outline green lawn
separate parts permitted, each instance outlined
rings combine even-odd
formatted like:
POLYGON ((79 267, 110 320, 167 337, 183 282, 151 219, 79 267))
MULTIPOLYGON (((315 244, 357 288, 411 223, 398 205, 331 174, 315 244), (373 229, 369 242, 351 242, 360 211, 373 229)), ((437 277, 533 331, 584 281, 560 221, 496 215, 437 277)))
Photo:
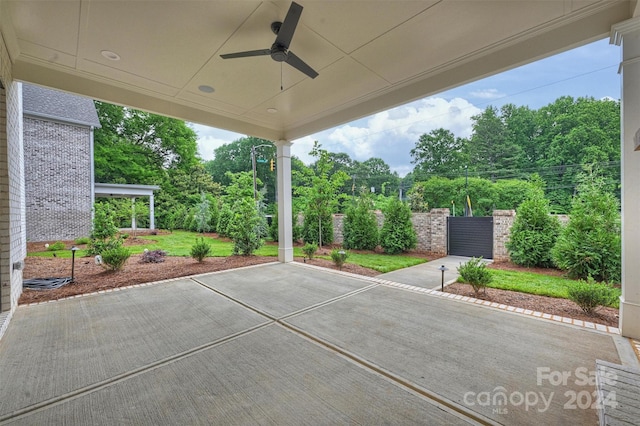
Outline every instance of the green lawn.
MULTIPOLYGON (((576 281, 568 278, 551 276, 535 273, 510 271, 491 269, 493 280, 488 286, 492 288, 515 291, 532 294, 560 298, 568 299, 568 288, 575 285, 576 281)), ((618 297, 612 307, 618 308, 618 297)), ((620 293, 620 289, 616 289, 619 297, 620 293)))
MULTIPOLYGON (((346 263, 350 263, 375 270, 382 273, 390 272, 396 270, 420 264, 426 262, 427 260, 423 258, 412 257, 408 255, 391 255, 372 253, 363 254, 359 253, 349 253, 346 263)), ((331 260, 331 256, 317 256, 320 258, 331 260)))
MULTIPOLYGON (((128 246, 132 254, 140 254, 146 249, 151 250, 162 249, 170 256, 189 256, 191 247, 200 236, 196 233, 185 231, 175 231, 171 233, 152 236, 137 237, 144 240, 149 240, 149 244, 128 246)), ((426 262, 426 259, 413 257, 406 255, 388 255, 372 253, 371 254, 351 253, 346 262, 377 270, 382 273, 391 271, 426 262)), ((207 237, 203 237, 211 246, 211 257, 222 257, 231 256, 233 249, 233 243, 207 237)), ((278 245, 266 244, 254 253, 259 256, 269 256, 278 257, 278 245)), ((49 251, 27 253, 31 256, 52 257, 54 252, 49 251)), ((62 250, 55 252, 58 257, 67 258, 71 257, 71 250, 62 250)), ((294 256, 300 257, 304 255, 300 247, 294 247, 294 256)), ((75 256, 81 257, 86 255, 86 250, 79 250, 75 256)), ((330 256, 319 256, 323 258, 330 260, 330 256)))

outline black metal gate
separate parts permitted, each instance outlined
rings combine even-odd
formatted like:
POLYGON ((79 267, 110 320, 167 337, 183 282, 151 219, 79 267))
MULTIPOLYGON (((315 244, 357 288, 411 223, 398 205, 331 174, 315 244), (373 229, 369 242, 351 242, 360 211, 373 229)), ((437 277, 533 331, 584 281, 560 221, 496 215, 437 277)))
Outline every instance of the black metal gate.
POLYGON ((472 257, 482 257, 485 259, 493 259, 493 217, 448 217, 447 225, 448 245, 448 254, 453 255, 472 257))

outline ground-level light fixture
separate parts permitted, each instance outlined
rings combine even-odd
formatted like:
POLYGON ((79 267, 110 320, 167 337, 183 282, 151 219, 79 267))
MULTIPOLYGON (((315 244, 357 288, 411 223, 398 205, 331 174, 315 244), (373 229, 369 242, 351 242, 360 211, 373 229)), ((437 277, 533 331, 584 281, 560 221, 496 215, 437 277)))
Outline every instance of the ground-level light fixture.
POLYGON ((441 265, 438 269, 439 270, 442 272, 441 287, 441 291, 444 292, 444 277, 445 271, 446 271, 450 270, 444 265, 441 265))

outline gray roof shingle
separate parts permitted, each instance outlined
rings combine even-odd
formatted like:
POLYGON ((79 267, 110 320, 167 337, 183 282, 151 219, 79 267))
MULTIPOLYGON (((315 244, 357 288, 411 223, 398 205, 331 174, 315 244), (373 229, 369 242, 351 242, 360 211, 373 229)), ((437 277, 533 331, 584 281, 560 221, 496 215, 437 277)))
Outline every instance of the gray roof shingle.
POLYGON ((81 96, 29 84, 23 82, 23 113, 29 115, 61 121, 86 126, 101 127, 93 100, 81 96))

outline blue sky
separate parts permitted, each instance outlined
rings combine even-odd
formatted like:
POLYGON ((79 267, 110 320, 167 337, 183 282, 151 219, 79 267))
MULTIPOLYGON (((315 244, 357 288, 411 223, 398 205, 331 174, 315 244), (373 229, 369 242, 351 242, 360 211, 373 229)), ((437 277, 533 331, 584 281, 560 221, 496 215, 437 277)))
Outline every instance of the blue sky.
MULTIPOLYGON (((620 56, 620 48, 612 45, 605 39, 496 75, 386 111, 294 141, 291 152, 308 164, 312 159, 308 154, 315 140, 319 141, 324 148, 332 152, 344 152, 360 162, 372 157, 380 157, 402 176, 412 170, 410 152, 421 135, 439 127, 446 128, 459 137, 468 137, 471 132, 471 118, 490 105, 499 107, 505 104, 526 105, 534 110, 551 103, 560 96, 589 96, 599 99, 607 97, 620 99, 620 77, 617 73, 620 56)), ((199 125, 193 125, 199 136, 198 144, 201 157, 206 160, 212 159, 215 148, 244 136, 234 133, 199 125)))

